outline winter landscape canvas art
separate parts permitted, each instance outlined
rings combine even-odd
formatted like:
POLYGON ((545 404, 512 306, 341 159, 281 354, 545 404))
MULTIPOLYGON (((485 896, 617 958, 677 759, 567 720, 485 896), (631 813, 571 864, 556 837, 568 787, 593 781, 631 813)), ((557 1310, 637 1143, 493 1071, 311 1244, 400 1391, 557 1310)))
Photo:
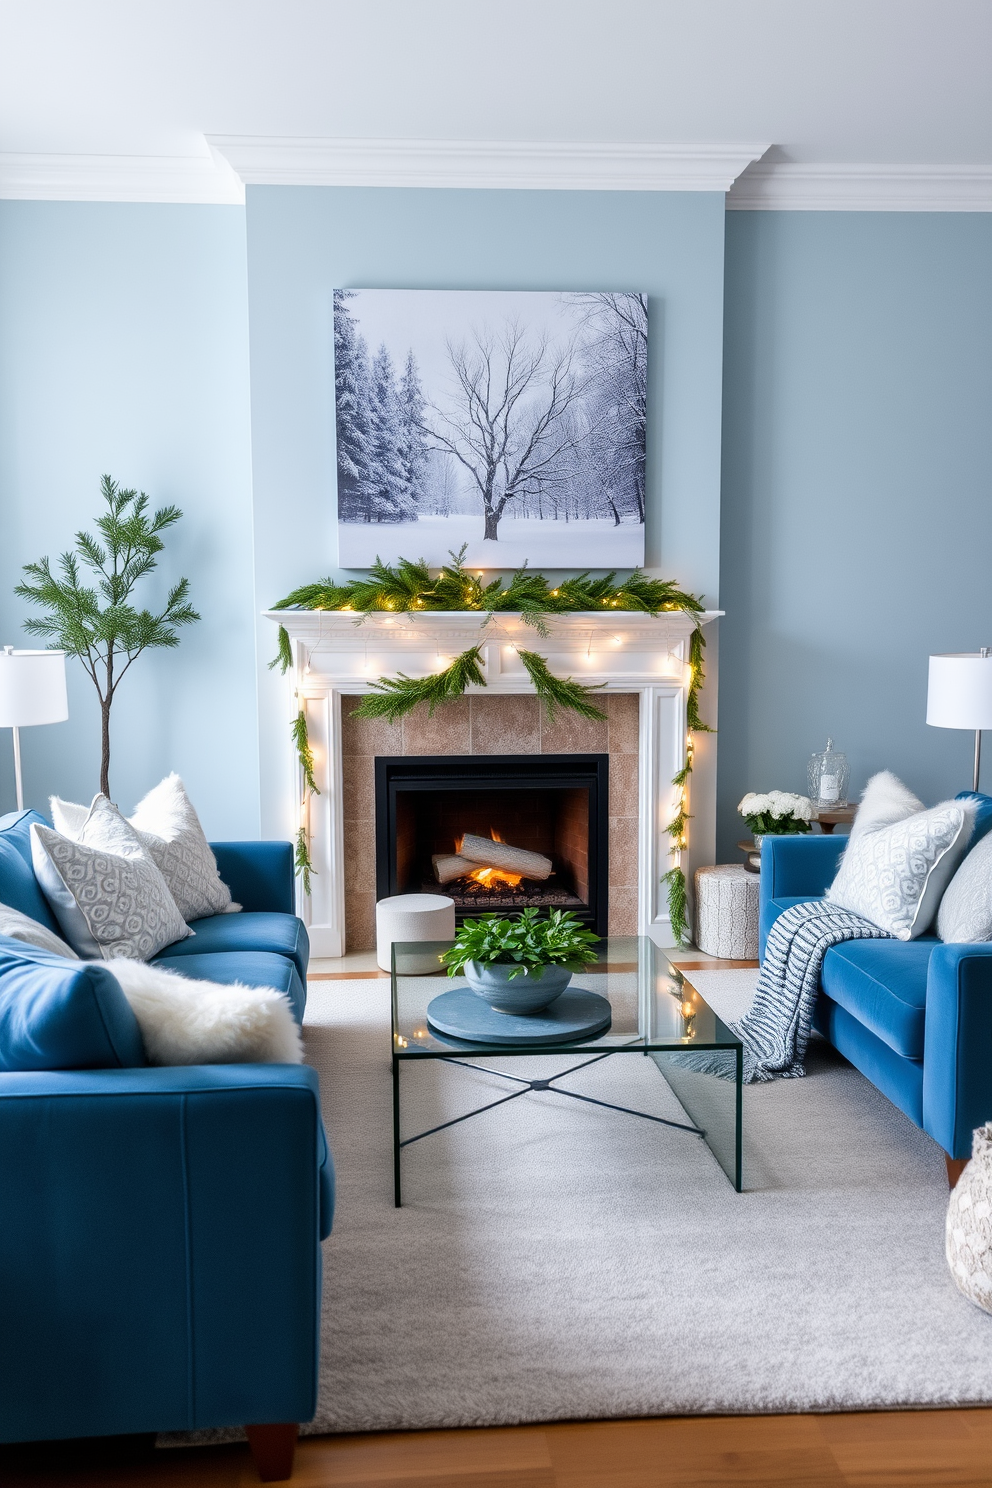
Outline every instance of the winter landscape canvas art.
POLYGON ((402 556, 438 565, 466 544, 465 562, 480 568, 545 567, 633 568, 644 561, 644 534, 648 317, 646 295, 627 292, 538 292, 351 289, 334 291, 334 343, 339 565, 364 568, 378 557, 391 562, 402 556))

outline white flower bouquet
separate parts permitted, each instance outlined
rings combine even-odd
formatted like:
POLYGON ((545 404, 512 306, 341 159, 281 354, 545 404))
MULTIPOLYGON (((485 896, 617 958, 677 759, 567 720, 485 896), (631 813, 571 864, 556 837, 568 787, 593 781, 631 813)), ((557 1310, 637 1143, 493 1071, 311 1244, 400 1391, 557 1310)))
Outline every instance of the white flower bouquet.
POLYGON ((738 809, 752 833, 757 836, 773 834, 795 834, 808 832, 814 812, 813 804, 809 797, 788 792, 772 791, 767 793, 749 793, 740 801, 738 809))

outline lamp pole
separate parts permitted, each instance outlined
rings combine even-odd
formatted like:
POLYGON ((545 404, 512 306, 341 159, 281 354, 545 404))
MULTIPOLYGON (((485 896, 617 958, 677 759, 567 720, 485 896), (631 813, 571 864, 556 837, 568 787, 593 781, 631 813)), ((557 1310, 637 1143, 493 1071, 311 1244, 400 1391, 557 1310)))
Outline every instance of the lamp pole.
MULTIPOLYGON (((975 732, 974 766, 973 777, 973 791, 978 794, 979 788, 980 765, 981 755, 981 742, 982 732, 981 728, 977 728, 975 732)), ((982 647, 979 654, 981 658, 988 658, 990 654, 990 647, 982 647)))
MULTIPOLYGON (((23 811, 23 791, 21 757, 19 737, 19 728, 15 723, 12 728, 13 753, 15 777, 16 805, 18 811, 23 811)), ((3 646, 3 654, 12 656, 14 652, 14 646, 3 646)))

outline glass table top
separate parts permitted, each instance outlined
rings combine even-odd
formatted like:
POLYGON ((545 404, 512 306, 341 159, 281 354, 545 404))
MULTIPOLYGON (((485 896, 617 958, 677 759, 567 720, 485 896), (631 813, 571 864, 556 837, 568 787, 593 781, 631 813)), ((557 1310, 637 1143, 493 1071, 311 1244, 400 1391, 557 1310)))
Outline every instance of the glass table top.
MULTIPOLYGON (((646 937, 608 937, 597 945, 598 959, 573 976, 571 986, 598 993, 610 1002, 612 1013, 611 1027, 603 1034, 553 1046, 556 1052, 584 1049, 738 1049, 741 1043, 667 956, 646 937)), ((399 1058, 451 1056, 453 1040, 434 1033, 426 1019, 429 1002, 443 992, 468 985, 463 976, 449 977, 439 959, 452 942, 393 943, 393 1054, 399 1058)), ((478 1045, 458 1039, 459 1052, 494 1053, 501 1045, 490 1042, 478 1045)), ((548 1045, 507 1046, 507 1053, 548 1055, 548 1045)))

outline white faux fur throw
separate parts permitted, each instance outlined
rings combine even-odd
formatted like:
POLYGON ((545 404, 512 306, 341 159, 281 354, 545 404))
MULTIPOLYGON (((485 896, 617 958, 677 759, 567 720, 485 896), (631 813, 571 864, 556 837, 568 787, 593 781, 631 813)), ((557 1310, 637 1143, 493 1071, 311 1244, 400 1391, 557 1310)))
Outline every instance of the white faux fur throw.
POLYGON ((106 968, 117 980, 137 1019, 149 1063, 164 1066, 252 1062, 301 1063, 303 1054, 301 1034, 287 997, 271 987, 251 987, 240 983, 220 984, 191 978, 135 960, 118 958, 92 963, 106 968))
POLYGON ((869 779, 862 794, 862 798, 850 830, 850 841, 866 832, 893 825, 925 810, 923 803, 890 771, 884 770, 877 773, 869 779))

